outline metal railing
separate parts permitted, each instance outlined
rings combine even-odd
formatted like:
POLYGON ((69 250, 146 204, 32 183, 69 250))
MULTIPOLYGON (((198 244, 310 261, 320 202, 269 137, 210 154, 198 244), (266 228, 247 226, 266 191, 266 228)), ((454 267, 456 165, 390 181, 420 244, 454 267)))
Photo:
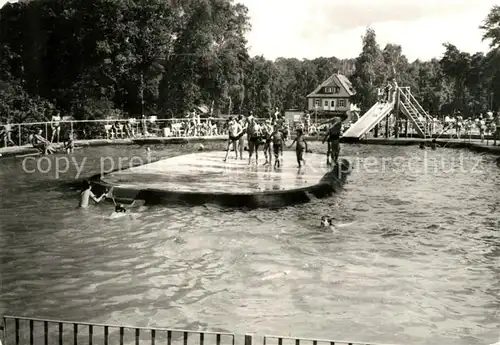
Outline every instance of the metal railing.
MULTIPOLYGON (((91 345, 95 344, 112 345, 133 345, 149 344, 154 345, 158 344, 169 345, 235 345, 237 340, 235 333, 195 331, 161 328, 139 327, 81 322, 65 321, 11 316, 3 316, 3 323, 0 327, 3 336, 2 345, 36 345, 40 344, 47 345, 91 345)), ((276 336, 267 335, 263 337, 263 345, 382 345, 373 343, 316 339, 276 336)), ((246 333, 237 343, 243 345, 254 345, 254 336, 246 333)))
POLYGON ((231 333, 195 331, 160 328, 137 327, 129 326, 66 321, 8 316, 3 316, 3 345, 33 345, 37 344, 52 345, 89 345, 98 344, 111 345, 115 344, 126 345, 133 344, 137 345, 147 343, 153 345, 158 344, 173 345, 177 344, 190 345, 235 345, 235 335, 231 333))
MULTIPOLYGON (((216 118, 209 123, 207 119, 202 119, 198 126, 193 126, 190 119, 158 119, 153 121, 149 120, 144 121, 138 120, 132 122, 128 119, 106 120, 62 120, 58 122, 58 127, 54 126, 54 122, 40 122, 18 123, 9 124, 11 131, 8 138, 5 134, 0 144, 3 147, 11 138, 11 143, 21 146, 29 143, 29 136, 40 131, 42 136, 46 139, 52 142, 63 142, 67 137, 69 132, 73 132, 75 140, 106 139, 120 139, 153 136, 166 137, 173 136, 177 137, 196 136, 208 136, 222 134, 226 119, 216 118)), ((0 127, 1 130, 6 125, 2 124, 0 127)))
MULTIPOLYGON (((58 127, 54 127, 54 122, 40 122, 18 123, 7 124, 10 126, 10 131, 8 136, 4 134, 0 134, 0 147, 5 147, 9 145, 21 146, 30 144, 29 139, 30 134, 40 133, 46 140, 55 143, 61 143, 65 141, 69 132, 73 132, 74 140, 113 139, 126 139, 150 137, 186 137, 209 136, 225 135, 227 132, 225 125, 227 118, 213 118, 210 122, 206 119, 201 119, 198 125, 194 126, 191 119, 185 118, 174 118, 174 119, 138 120, 132 122, 128 119, 104 120, 62 120, 58 122, 58 127)), ((310 130, 316 134, 316 124, 310 123, 310 130)), ((0 130, 1 132, 5 124, 0 124, 0 130)), ((265 119, 259 119, 260 122, 265 119)))

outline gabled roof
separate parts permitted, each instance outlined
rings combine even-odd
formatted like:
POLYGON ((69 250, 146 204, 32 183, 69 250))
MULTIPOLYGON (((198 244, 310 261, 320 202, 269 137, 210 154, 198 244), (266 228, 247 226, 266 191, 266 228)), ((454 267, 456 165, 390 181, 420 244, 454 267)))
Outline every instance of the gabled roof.
POLYGON ((311 93, 306 97, 312 97, 329 95, 321 92, 324 87, 340 87, 340 93, 331 95, 337 97, 349 97, 355 95, 356 93, 351 83, 347 77, 341 74, 333 74, 322 83, 311 93))

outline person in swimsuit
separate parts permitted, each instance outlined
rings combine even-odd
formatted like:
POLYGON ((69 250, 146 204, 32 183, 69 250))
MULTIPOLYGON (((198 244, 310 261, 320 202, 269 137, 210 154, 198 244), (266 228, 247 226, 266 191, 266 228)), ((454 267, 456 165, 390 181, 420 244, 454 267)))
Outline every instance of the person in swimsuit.
POLYGON ((126 213, 127 211, 127 209, 121 204, 115 206, 115 212, 118 213, 126 213))
POLYGON ((56 115, 52 116, 51 125, 52 131, 52 135, 51 142, 53 143, 55 138, 57 139, 57 143, 61 142, 60 141, 60 125, 61 117, 59 111, 56 115))
POLYGON ((37 134, 33 134, 29 136, 29 139, 34 148, 36 148, 42 153, 45 155, 52 154, 56 151, 52 146, 50 142, 42 136, 43 131, 40 129, 37 134))
POLYGON ((493 122, 495 126, 495 131, 493 132, 494 136, 494 144, 492 145, 496 145, 497 140, 500 140, 500 111, 497 111, 494 118, 493 122))
MULTIPOLYGON (((238 144, 240 139, 243 135, 243 130, 240 124, 232 118, 231 117, 228 126, 229 133, 228 144, 226 154, 224 161, 225 162, 226 162, 228 157, 231 146, 232 144, 236 155, 235 159, 238 159, 238 144)), ((242 149, 240 152, 240 157, 242 160, 241 152, 242 154, 242 149)))
POLYGON ((327 165, 332 165, 332 163, 337 163, 340 151, 340 139, 342 127, 342 121, 338 116, 334 120, 325 137, 323 138, 322 143, 327 142, 327 165))
POLYGON ((282 132, 277 128, 279 127, 275 125, 274 128, 272 135, 272 139, 274 155, 275 159, 274 167, 278 169, 281 165, 281 162, 283 154, 283 149, 284 143, 283 136, 282 132))
POLYGON ((265 165, 269 164, 270 166, 272 163, 272 139, 274 128, 273 130, 273 125, 271 124, 272 120, 267 120, 264 126, 263 125, 264 146, 265 163, 263 164, 265 165))
POLYGON ((242 134, 239 139, 238 143, 240 154, 240 159, 243 159, 243 153, 245 145, 245 139, 244 135, 246 132, 247 126, 247 122, 244 116, 240 114, 241 115, 238 115, 237 121, 240 125, 242 129, 242 134))
POLYGON ((71 130, 68 135, 67 141, 65 143, 65 149, 68 154, 73 152, 74 150, 74 134, 72 130, 71 130))
POLYGON ((105 198, 108 196, 108 193, 103 193, 100 197, 96 197, 94 193, 93 193, 91 189, 92 186, 89 181, 85 181, 84 184, 83 190, 80 195, 80 202, 79 207, 82 208, 87 208, 89 205, 90 198, 95 201, 93 202, 99 203, 105 198))
POLYGON ((255 153, 256 159, 256 164, 258 164, 258 150, 261 138, 260 137, 260 127, 257 123, 251 114, 247 119, 247 132, 249 155, 249 160, 248 164, 250 166, 253 153, 255 153))
POLYGON ((4 125, 3 130, 4 131, 0 132, 0 137, 2 137, 4 142, 4 147, 8 147, 9 144, 12 144, 13 146, 17 146, 16 145, 12 139, 11 137, 12 127, 7 120, 7 123, 4 125))
POLYGON ((296 155, 299 169, 300 168, 302 167, 302 162, 305 166, 306 163, 304 159, 304 154, 305 152, 309 152, 307 143, 304 138, 303 134, 303 130, 301 128, 297 129, 297 136, 289 147, 290 149, 296 142, 296 155))

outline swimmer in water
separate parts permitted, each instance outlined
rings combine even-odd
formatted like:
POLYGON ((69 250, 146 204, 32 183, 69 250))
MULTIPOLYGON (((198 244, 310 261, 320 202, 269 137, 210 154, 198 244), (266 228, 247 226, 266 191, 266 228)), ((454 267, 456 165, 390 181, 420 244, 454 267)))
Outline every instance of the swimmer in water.
POLYGON ((333 226, 333 218, 326 216, 322 216, 321 221, 321 226, 325 228, 328 227, 333 226))
POLYGON ((437 146, 437 144, 436 139, 433 139, 431 143, 431 148, 432 150, 436 150, 437 146))
POLYGON ((321 227, 325 228, 336 229, 347 227, 355 223, 355 222, 348 223, 342 224, 334 224, 335 218, 327 216, 322 216, 321 219, 321 227))
POLYGON ((127 211, 127 209, 121 204, 115 206, 115 212, 118 213, 126 213, 127 211))
POLYGON ((84 185, 83 190, 80 195, 80 202, 79 207, 82 208, 87 208, 89 205, 89 201, 91 197, 96 203, 100 203, 103 199, 107 197, 108 195, 107 193, 103 193, 100 197, 96 197, 94 193, 93 193, 91 189, 92 186, 89 181, 85 181, 84 185))

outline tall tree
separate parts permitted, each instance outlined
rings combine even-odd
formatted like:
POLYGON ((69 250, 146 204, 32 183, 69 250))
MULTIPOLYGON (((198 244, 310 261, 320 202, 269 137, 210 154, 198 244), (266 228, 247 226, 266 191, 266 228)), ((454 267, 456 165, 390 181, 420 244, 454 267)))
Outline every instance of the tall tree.
POLYGON ((387 68, 384 62, 383 56, 379 46, 376 40, 376 33, 372 28, 368 28, 362 39, 363 46, 362 51, 358 58, 356 59, 355 72, 352 78, 353 85, 357 92, 357 93, 353 100, 360 105, 363 112, 374 104, 377 96, 376 91, 378 87, 382 87, 384 82, 386 79, 386 73, 387 68))
POLYGON ((500 48, 500 5, 495 5, 490 11, 480 28, 484 31, 483 36, 483 40, 490 40, 490 48, 500 48))

